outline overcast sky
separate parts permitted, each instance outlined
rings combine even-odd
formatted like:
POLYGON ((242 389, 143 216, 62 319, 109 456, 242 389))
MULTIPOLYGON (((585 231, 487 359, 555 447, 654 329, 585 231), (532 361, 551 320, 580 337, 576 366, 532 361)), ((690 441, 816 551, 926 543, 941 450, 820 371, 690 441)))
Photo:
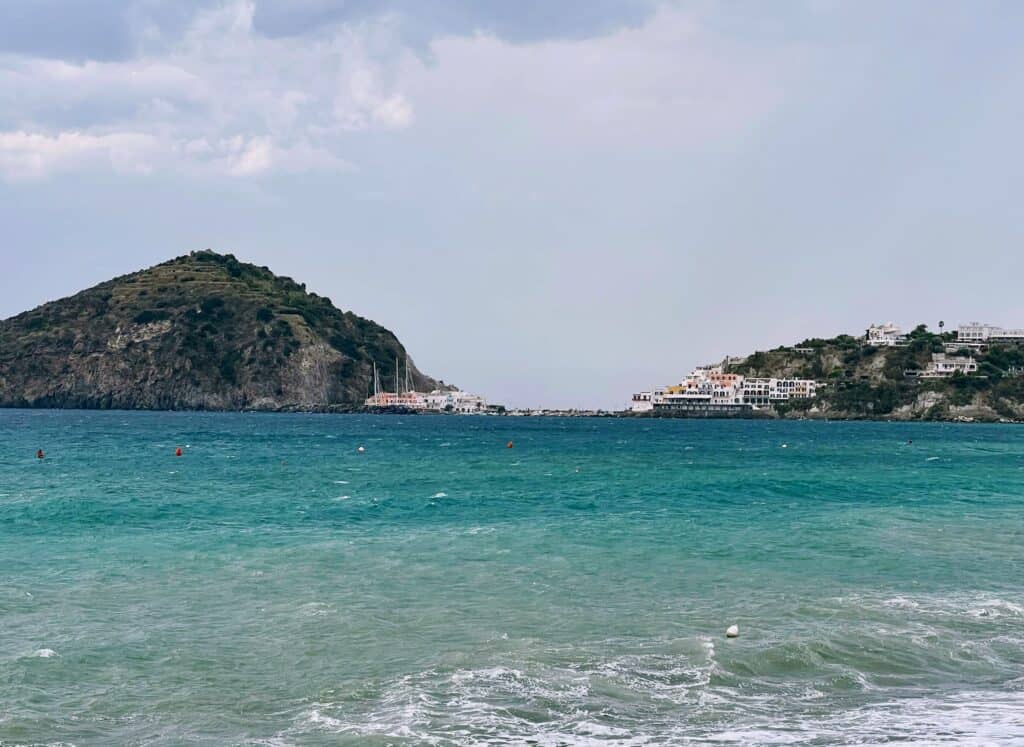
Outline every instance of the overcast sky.
POLYGON ((369 0, 0 0, 0 318, 114 277, 207 246, 264 265, 395 331, 423 371, 512 405, 623 406, 633 390, 676 381, 695 364, 816 336, 862 331, 872 320, 953 325, 974 319, 1024 327, 1024 183, 1024 2, 738 2, 369 0))

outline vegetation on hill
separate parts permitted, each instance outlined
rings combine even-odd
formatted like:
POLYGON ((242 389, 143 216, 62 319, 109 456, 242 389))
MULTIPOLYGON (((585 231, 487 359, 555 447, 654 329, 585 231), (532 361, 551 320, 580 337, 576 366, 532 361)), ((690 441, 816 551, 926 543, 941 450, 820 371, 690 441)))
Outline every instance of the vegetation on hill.
POLYGON ((825 383, 814 399, 794 400, 777 408, 780 414, 791 417, 929 419, 1022 420, 1024 414, 1024 346, 1013 343, 995 343, 979 351, 959 353, 973 355, 979 366, 977 373, 941 379, 922 379, 913 375, 926 369, 933 353, 946 353, 946 345, 956 343, 956 333, 932 333, 923 323, 909 333, 907 345, 898 347, 872 347, 847 334, 828 339, 810 338, 794 346, 754 353, 743 360, 727 364, 727 370, 749 376, 812 378, 825 383))
MULTIPOLYGON (((374 361, 383 380, 394 381, 396 358, 404 374, 406 351, 392 332, 351 312, 340 311, 328 299, 307 291, 304 284, 213 251, 199 251, 107 282, 0 322, 0 406, 154 409, 338 409, 360 407, 370 388, 374 361)), ((409 372, 416 388, 433 388, 439 384, 418 371, 410 359, 409 372)))

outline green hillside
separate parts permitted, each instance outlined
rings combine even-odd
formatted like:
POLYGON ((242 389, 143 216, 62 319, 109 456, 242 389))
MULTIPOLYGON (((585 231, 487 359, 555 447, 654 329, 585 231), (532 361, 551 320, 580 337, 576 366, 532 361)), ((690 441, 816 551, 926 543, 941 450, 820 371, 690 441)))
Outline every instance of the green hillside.
POLYGON ((956 343, 956 333, 932 333, 922 324, 909 334, 908 345, 901 347, 870 347, 854 336, 844 335, 829 339, 808 339, 797 345, 755 353, 740 361, 727 364, 727 371, 752 376, 812 378, 825 383, 815 399, 795 400, 776 408, 781 415, 791 417, 877 418, 953 420, 1024 420, 1024 346, 1013 343, 993 344, 982 349, 949 354, 973 355, 980 370, 968 375, 958 374, 946 379, 921 379, 914 375, 926 369, 934 353, 946 353, 946 344, 956 343))
MULTIPOLYGON (((394 377, 396 357, 404 368, 406 351, 394 334, 366 318, 336 309, 329 299, 307 292, 304 285, 228 255, 200 251, 115 279, 0 322, 0 406, 154 409, 342 409, 360 407, 371 385, 374 361, 387 381, 394 377)), ((416 388, 434 388, 438 383, 418 371, 410 360, 410 374, 416 388)))

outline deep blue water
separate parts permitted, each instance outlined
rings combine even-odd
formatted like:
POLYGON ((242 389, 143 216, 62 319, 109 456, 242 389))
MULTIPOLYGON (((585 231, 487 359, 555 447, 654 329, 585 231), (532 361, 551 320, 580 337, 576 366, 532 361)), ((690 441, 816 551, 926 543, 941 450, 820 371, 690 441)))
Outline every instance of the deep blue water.
POLYGON ((148 745, 493 744, 1024 744, 1024 428, 984 425, 20 411, 0 411, 0 744, 148 745), (723 636, 732 622, 741 626, 739 639, 723 636))

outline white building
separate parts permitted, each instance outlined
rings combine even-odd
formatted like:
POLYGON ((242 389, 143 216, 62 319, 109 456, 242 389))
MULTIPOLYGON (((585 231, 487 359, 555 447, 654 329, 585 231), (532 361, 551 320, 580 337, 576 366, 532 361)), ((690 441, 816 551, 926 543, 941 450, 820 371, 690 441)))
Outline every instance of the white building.
POLYGON ((646 391, 633 394, 629 410, 633 412, 647 412, 653 410, 653 405, 652 401, 653 391, 646 391))
POLYGON ((424 408, 441 412, 452 412, 462 414, 472 414, 487 411, 487 403, 484 397, 459 390, 434 390, 426 394, 420 395, 424 403, 424 408))
POLYGON ((635 393, 632 398, 629 410, 635 412, 647 412, 653 410, 656 406, 664 403, 666 391, 666 387, 658 387, 651 390, 635 393))
POLYGON ((966 374, 978 371, 978 365, 973 356, 961 357, 948 356, 944 353, 932 353, 932 360, 924 370, 918 375, 922 378, 945 378, 950 377, 957 373, 966 374))
POLYGON ((991 342, 1009 341, 1018 342, 1024 341, 1024 329, 1007 329, 992 325, 973 322, 958 326, 957 335, 957 341, 969 344, 981 344, 991 342))
POLYGON ((452 406, 452 411, 461 414, 473 414, 485 412, 487 409, 487 404, 486 400, 483 396, 471 394, 465 392, 457 391, 455 395, 452 406))
POLYGON ((906 343, 906 335, 902 334, 900 328, 892 322, 888 322, 884 324, 872 325, 867 329, 865 340, 868 345, 879 347, 894 347, 906 343))
POLYGON ((745 378, 742 385, 744 402, 757 406, 768 406, 791 399, 806 398, 815 398, 817 391, 817 382, 807 379, 745 378))

